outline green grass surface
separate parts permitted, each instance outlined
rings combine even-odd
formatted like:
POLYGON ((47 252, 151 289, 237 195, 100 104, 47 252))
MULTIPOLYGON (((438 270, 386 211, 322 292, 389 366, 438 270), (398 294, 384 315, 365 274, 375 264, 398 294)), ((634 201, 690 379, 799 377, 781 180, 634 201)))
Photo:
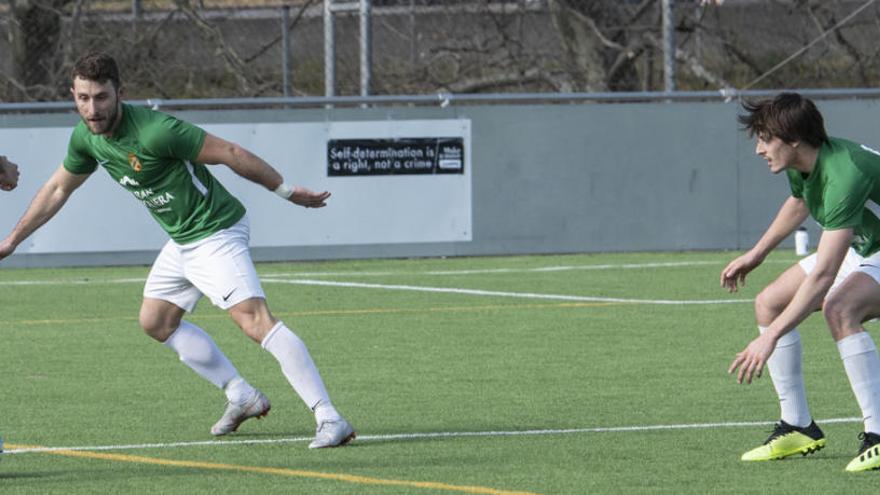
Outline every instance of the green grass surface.
POLYGON ((807 388, 813 412, 827 434, 829 447, 813 456, 766 463, 742 463, 738 456, 763 441, 779 410, 768 378, 741 387, 725 372, 731 359, 756 333, 749 299, 796 259, 791 252, 777 252, 749 278, 745 290, 731 296, 718 287, 718 272, 736 253, 667 253, 356 261, 259 265, 270 306, 308 345, 337 407, 350 419, 362 437, 346 448, 311 452, 305 447, 315 428, 312 417, 287 384, 272 356, 247 339, 224 314, 204 299, 190 320, 206 329, 249 381, 269 395, 274 407, 267 419, 245 423, 236 434, 214 441, 207 432, 225 405, 223 394, 180 363, 172 352, 143 335, 136 321, 146 267, 0 270, 0 295, 4 317, 0 323, 0 431, 10 451, 40 446, 84 448, 73 452, 13 452, 0 456, 0 493, 290 493, 331 494, 490 493, 877 493, 880 473, 848 474, 842 470, 858 448, 859 422, 821 423, 822 419, 857 417, 859 413, 834 345, 820 317, 814 316, 802 325, 807 388), (546 295, 628 299, 623 302, 552 299, 546 295), (326 281, 335 285, 303 285, 289 281, 326 281), (700 304, 692 302, 730 299, 744 302, 700 304), (455 289, 459 292, 418 291, 413 288, 455 289), (764 422, 768 425, 736 426, 736 422, 764 422), (659 299, 687 304, 651 304, 659 299), (535 430, 529 435, 503 434, 535 430))

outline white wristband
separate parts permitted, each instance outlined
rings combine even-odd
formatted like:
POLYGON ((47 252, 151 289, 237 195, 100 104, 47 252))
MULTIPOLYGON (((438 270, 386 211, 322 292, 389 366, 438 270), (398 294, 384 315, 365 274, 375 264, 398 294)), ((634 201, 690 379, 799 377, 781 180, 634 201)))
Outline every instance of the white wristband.
POLYGON ((276 194, 285 199, 289 199, 294 193, 294 188, 287 184, 283 183, 277 187, 274 191, 276 194))

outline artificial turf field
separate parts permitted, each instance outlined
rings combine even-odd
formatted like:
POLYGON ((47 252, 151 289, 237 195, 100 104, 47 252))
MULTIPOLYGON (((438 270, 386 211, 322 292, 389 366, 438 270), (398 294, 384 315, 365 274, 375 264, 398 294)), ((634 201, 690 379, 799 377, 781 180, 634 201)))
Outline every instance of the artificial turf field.
POLYGON ((347 448, 310 451, 305 447, 313 434, 314 420, 287 384, 274 358, 244 336, 225 315, 204 299, 189 319, 207 330, 248 380, 269 395, 274 407, 266 419, 245 422, 237 433, 215 440, 207 432, 224 408, 224 395, 179 362, 173 353, 142 334, 136 320, 147 267, 0 270, 0 432, 7 446, 0 460, 0 493, 209 493, 409 494, 760 493, 878 493, 880 472, 849 474, 842 471, 858 449, 859 413, 835 346, 818 314, 802 324, 807 390, 814 416, 828 437, 828 447, 814 455, 764 463, 741 463, 740 453, 762 443, 779 413, 768 376, 749 386, 740 386, 725 372, 732 358, 756 334, 750 303, 757 291, 796 259, 792 251, 778 251, 750 277, 744 290, 732 296, 718 287, 719 272, 736 252, 660 253, 320 262, 258 265, 271 308, 308 344, 335 404, 357 429, 360 437, 347 448))

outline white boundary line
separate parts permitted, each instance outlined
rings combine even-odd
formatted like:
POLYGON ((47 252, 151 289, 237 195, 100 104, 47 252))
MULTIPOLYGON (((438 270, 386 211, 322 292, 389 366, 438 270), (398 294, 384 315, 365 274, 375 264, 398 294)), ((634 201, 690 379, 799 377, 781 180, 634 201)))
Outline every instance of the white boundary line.
MULTIPOLYGON (((381 284, 305 279, 286 279, 264 276, 260 282, 268 283, 355 288, 422 292, 456 294, 490 297, 500 297, 579 302, 632 303, 639 304, 670 305, 702 305, 752 303, 752 299, 677 300, 603 297, 497 291, 458 288, 421 286, 393 284, 381 284)), ((111 284, 144 283, 146 279, 128 278, 123 279, 50 281, 29 280, 9 281, 0 281, 0 286, 70 285, 111 284)))
POLYGON ((0 286, 27 286, 50 285, 109 285, 116 284, 143 283, 147 280, 144 278, 122 278, 120 279, 79 279, 57 280, 14 280, 0 281, 0 286))
MULTIPOLYGON (((716 265, 720 266, 724 265, 724 261, 693 261, 668 262, 580 265, 566 265, 524 268, 465 269, 459 270, 400 271, 328 272, 282 272, 261 274, 266 277, 286 277, 351 276, 420 276, 424 275, 437 276, 486 274, 531 273, 583 270, 643 269, 650 268, 673 268, 716 265)), ((768 260, 763 264, 793 264, 798 261, 794 260, 768 260)))
MULTIPOLYGON (((339 276, 350 277, 389 276, 440 276, 463 275, 502 274, 554 272, 578 270, 648 269, 653 268, 672 268, 715 265, 723 265, 720 261, 696 260, 694 261, 588 265, 554 265, 541 267, 523 268, 507 268, 417 271, 384 271, 360 272, 356 271, 336 272, 283 272, 258 274, 262 277, 272 278, 289 277, 322 277, 339 276)), ((144 283, 146 278, 99 279, 35 280, 0 280, 0 286, 59 285, 72 285, 144 283)), ((798 260, 770 260, 763 263, 779 263, 792 264, 798 260)))
POLYGON ((379 284, 302 279, 287 279, 263 278, 262 283, 277 283, 299 285, 304 285, 393 290, 442 293, 473 295, 478 296, 519 298, 564 301, 588 302, 632 303, 643 304, 670 305, 695 305, 752 303, 751 299, 684 300, 643 299, 629 298, 618 298, 549 294, 481 290, 456 288, 379 284))
POLYGON ((421 271, 345 272, 284 272, 263 274, 263 276, 272 277, 313 276, 421 276, 425 275, 434 276, 487 274, 532 273, 583 270, 639 269, 652 268, 670 268, 713 265, 720 265, 724 263, 717 261, 683 261, 681 262, 660 262, 648 263, 585 265, 566 265, 524 268, 501 268, 421 271))
MULTIPOLYGON (((390 290, 471 295, 476 296, 583 302, 626 303, 664 305, 702 305, 752 303, 752 299, 677 300, 601 297, 570 295, 494 291, 458 288, 389 284, 379 284, 308 279, 279 278, 263 275, 261 282, 268 283, 390 290)), ((0 286, 72 285, 144 283, 144 278, 121 278, 97 280, 84 279, 78 280, 24 280, 0 281, 0 286)), ((581 267, 573 266, 553 266, 522 270, 533 272, 537 271, 546 272, 573 269, 639 268, 677 266, 685 266, 689 264, 709 264, 700 262, 682 262, 678 263, 654 263, 635 265, 586 265, 581 267)), ((470 274, 487 273, 487 270, 466 270, 455 272, 426 272, 426 274, 470 274)), ((507 273, 514 273, 514 269, 503 269, 507 273)))
MULTIPOLYGON (((356 441, 368 441, 410 440, 491 437, 536 436, 594 433, 613 433, 686 430, 766 426, 774 424, 770 421, 752 421, 748 422, 730 422, 629 426, 560 429, 543 429, 500 431, 408 433, 377 435, 359 435, 356 441)), ((6 455, 33 453, 46 453, 62 451, 102 451, 148 449, 164 449, 185 447, 218 446, 230 446, 296 443, 311 441, 311 437, 294 437, 290 438, 234 440, 222 440, 116 445, 24 448, 8 450, 2 453, 6 455)), ((861 423, 863 418, 853 417, 816 420, 820 424, 849 423, 861 423)))

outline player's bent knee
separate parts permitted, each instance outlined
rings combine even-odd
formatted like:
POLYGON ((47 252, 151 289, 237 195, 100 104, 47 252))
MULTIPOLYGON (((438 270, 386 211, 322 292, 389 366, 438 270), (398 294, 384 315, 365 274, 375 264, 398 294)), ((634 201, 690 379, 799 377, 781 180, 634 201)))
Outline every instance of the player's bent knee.
POLYGON ((754 303, 755 312, 759 317, 764 316, 768 318, 773 319, 783 311, 788 302, 789 301, 783 301, 779 294, 778 294, 773 289, 771 285, 763 289, 757 296, 754 303))
POLYGON ((179 327, 180 323, 179 318, 170 318, 150 310, 146 308, 142 308, 139 318, 139 322, 141 327, 146 334, 152 338, 160 342, 165 342, 175 330, 179 327))
POLYGON ((861 318, 857 307, 844 297, 836 297, 832 295, 825 300, 822 308, 824 316, 833 337, 837 339, 849 333, 850 329, 859 327, 861 324, 861 318))
POLYGON ((230 315, 243 332, 259 344, 277 322, 270 312, 264 299, 260 298, 253 298, 242 302, 230 308, 228 311, 230 315))

